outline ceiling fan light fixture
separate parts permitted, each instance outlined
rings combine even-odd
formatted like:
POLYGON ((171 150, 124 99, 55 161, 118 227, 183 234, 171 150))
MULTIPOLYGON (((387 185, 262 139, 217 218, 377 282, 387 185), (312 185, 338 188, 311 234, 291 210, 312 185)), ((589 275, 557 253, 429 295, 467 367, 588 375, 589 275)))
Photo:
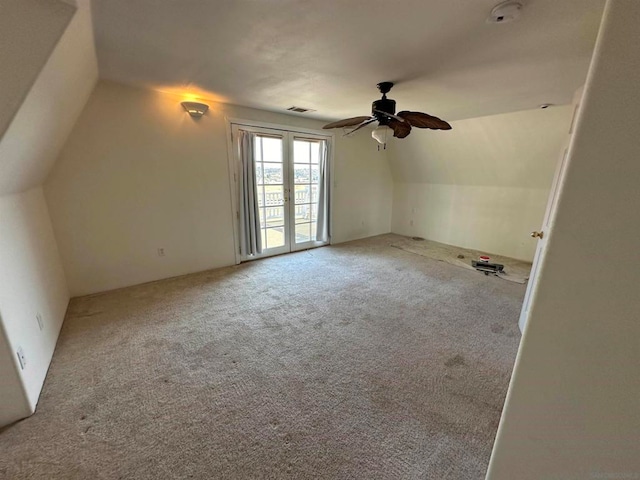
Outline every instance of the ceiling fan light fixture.
POLYGON ((372 138, 376 140, 379 144, 383 145, 383 148, 386 148, 387 139, 389 135, 393 135, 393 130, 389 126, 385 125, 380 125, 372 131, 372 138))

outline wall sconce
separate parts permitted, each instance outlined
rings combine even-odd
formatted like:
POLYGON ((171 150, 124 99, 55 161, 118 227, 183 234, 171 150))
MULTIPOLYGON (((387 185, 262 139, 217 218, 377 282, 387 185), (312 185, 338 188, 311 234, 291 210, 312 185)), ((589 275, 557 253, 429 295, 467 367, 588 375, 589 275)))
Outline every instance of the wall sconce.
POLYGON ((202 103, 192 102, 182 102, 181 104, 186 111, 188 112, 191 117, 195 118, 199 118, 203 116, 210 106, 202 103))

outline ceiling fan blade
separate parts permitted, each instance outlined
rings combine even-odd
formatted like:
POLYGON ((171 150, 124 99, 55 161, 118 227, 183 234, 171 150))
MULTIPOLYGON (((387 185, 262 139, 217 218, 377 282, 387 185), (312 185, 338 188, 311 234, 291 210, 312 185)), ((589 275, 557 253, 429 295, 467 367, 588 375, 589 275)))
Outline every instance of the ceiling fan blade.
POLYGON ((330 123, 322 127, 324 129, 341 128, 343 127, 354 126, 371 119, 371 116, 359 116, 330 123))
POLYGON ((397 114, 406 120, 413 126, 419 128, 424 128, 444 130, 449 130, 452 128, 450 124, 443 120, 442 120, 437 117, 420 112, 402 111, 397 114))
POLYGON ((344 136, 347 136, 352 134, 358 130, 364 127, 377 120, 375 117, 373 117, 368 120, 362 123, 352 130, 346 133, 344 136))
POLYGON ((405 119, 393 114, 379 110, 375 109, 373 110, 375 111, 373 112, 382 114, 392 119, 394 119, 400 122, 404 122, 406 121, 405 119))
POLYGON ((388 126, 392 129, 394 133, 394 137, 399 138, 404 138, 411 133, 411 125, 406 121, 401 122, 394 119, 392 119, 388 122, 388 126))

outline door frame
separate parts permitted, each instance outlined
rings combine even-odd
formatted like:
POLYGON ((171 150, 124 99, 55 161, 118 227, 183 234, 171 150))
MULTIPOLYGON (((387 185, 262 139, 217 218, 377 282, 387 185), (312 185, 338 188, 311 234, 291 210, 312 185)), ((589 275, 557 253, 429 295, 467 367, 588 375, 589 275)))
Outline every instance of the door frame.
MULTIPOLYGON (((256 131, 261 129, 281 131, 285 134, 319 137, 326 139, 329 145, 330 188, 329 193, 329 228, 333 233, 333 194, 335 189, 334 170, 335 132, 329 132, 322 130, 297 127, 280 124, 229 117, 225 117, 227 148, 228 172, 230 189, 231 211, 235 264, 240 264, 243 260, 240 250, 239 237, 239 226, 238 183, 238 175, 236 159, 239 154, 238 147, 233 136, 233 126, 246 127, 256 131)), ((329 245, 333 242, 331 234, 325 244, 329 245)), ((291 252, 297 251, 295 245, 291 245, 291 252)), ((289 154, 285 154, 286 160, 289 161, 289 154)), ((288 149, 288 142, 284 147, 288 149)))
POLYGON ((544 267, 544 262, 548 242, 553 233, 555 225, 555 217, 556 207, 564 186, 564 181, 569 162, 568 160, 571 155, 572 139, 583 96, 584 85, 575 92, 573 99, 573 114, 565 140, 562 153, 558 161, 548 198, 544 216, 540 230, 543 234, 543 238, 538 238, 530 276, 528 281, 518 322, 519 330, 524 334, 530 316, 531 306, 535 301, 540 276, 544 267))

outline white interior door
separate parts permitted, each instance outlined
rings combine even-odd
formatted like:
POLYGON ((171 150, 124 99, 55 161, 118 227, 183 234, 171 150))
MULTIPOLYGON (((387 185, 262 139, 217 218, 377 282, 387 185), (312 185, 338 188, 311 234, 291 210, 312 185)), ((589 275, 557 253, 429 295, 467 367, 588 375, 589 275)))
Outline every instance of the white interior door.
MULTIPOLYGON (((249 260, 321 246, 329 242, 316 241, 318 214, 319 172, 320 156, 329 139, 325 136, 266 128, 234 125, 232 129, 234 139, 239 139, 238 131, 243 130, 255 133, 254 154, 262 247, 262 253, 240 259, 249 260)), ((235 165, 239 165, 238 144, 235 149, 236 160, 235 165)))
POLYGON ((574 124, 577 116, 583 89, 581 88, 576 93, 574 97, 574 111, 572 120, 566 141, 564 150, 558 164, 552 185, 542 225, 540 231, 533 231, 531 236, 537 239, 537 246, 521 312, 519 320, 519 328, 523 333, 529 317, 531 303, 534 298, 540 272, 540 267, 545 256, 547 243, 552 233, 553 221, 554 221, 557 202, 562 187, 567 165, 567 161, 570 143, 574 128, 574 124))

